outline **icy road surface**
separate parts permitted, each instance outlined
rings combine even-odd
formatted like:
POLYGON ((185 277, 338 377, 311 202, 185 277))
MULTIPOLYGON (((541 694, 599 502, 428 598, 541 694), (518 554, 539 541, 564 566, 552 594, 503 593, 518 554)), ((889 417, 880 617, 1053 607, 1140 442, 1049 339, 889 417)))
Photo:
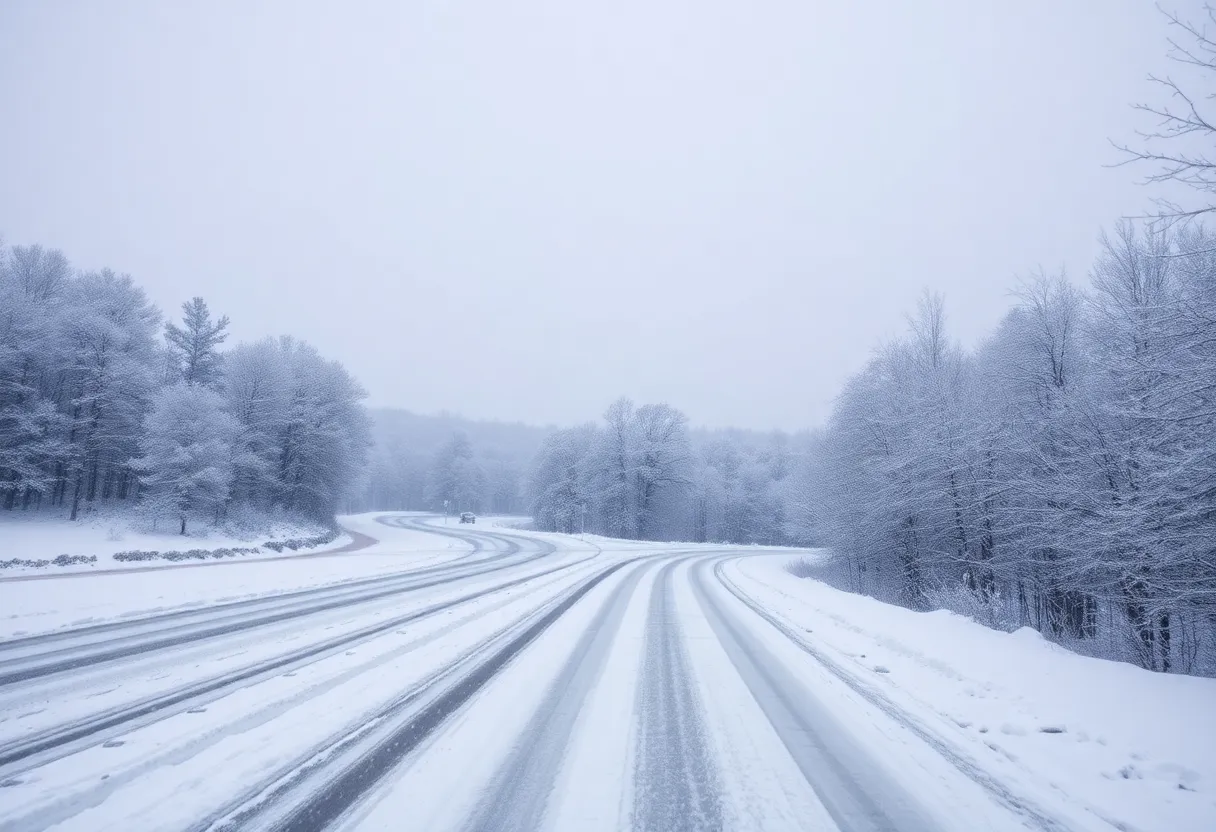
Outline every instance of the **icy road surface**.
POLYGON ((308 560, 39 582, 0 585, 10 637, 0 643, 0 830, 494 830, 1023 830, 1116 829, 1104 812, 1021 769, 1011 777, 825 654, 794 619, 764 605, 765 588, 736 568, 763 551, 610 542, 441 523, 442 519, 385 514, 360 529, 381 542, 364 552, 308 560), (88 608, 91 622, 71 624, 77 607, 88 608))

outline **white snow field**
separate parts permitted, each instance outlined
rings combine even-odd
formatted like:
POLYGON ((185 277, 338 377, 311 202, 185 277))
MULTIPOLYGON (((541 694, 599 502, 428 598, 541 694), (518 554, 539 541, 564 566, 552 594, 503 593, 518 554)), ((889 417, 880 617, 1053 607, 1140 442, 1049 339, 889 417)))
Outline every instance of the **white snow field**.
POLYGON ((999 634, 955 615, 911 613, 792 576, 784 566, 814 553, 684 544, 641 544, 528 532, 488 523, 444 525, 442 518, 381 514, 342 518, 346 528, 379 541, 364 549, 264 562, 226 561, 214 566, 0 582, 0 830, 715 830, 1210 830, 1216 827, 1212 717, 1216 681, 1155 674, 1067 653, 1025 633, 999 634))

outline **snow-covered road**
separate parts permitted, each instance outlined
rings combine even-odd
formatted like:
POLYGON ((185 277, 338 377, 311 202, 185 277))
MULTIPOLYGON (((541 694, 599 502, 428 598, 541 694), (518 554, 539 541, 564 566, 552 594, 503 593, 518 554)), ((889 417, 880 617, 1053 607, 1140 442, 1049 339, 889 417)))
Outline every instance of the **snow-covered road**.
MULTIPOLYGON (((39 581, 21 584, 29 622, 44 622, 42 630, 0 642, 0 830, 313 830, 327 828, 370 830, 832 830, 1106 830, 1118 828, 1097 808, 1029 775, 1008 779, 932 724, 838 664, 806 636, 808 628, 767 601, 773 587, 737 568, 763 551, 616 543, 506 530, 435 525, 417 517, 388 516, 363 529, 382 541, 364 554, 335 555, 328 567, 281 573, 283 583, 189 590, 187 570, 162 574, 162 594, 177 601, 149 614, 144 598, 111 599, 102 620, 70 628, 54 615, 35 616, 39 581)), ((213 582, 262 573, 222 566, 200 571, 213 582)), ((96 577, 94 591, 122 595, 122 577, 96 577)))

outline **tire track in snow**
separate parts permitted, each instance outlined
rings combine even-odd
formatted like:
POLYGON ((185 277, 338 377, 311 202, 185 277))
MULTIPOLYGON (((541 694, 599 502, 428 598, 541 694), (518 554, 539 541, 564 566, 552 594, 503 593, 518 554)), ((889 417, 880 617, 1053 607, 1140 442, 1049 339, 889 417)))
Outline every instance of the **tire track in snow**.
MULTIPOLYGON (((324 671, 323 675, 304 678, 291 690, 285 690, 254 705, 230 712, 232 718, 197 731, 187 730, 164 745, 155 744, 153 752, 115 768, 94 769, 103 778, 87 777, 77 780, 72 789, 51 800, 26 804, 10 824, 0 818, 0 832, 17 832, 56 826, 128 789, 135 783, 168 767, 190 767, 197 759, 233 737, 255 733, 302 708, 306 710, 346 686, 365 686, 381 669, 418 650, 423 650, 501 609, 523 605, 520 616, 438 664, 385 701, 350 708, 346 724, 307 744, 287 742, 288 756, 272 755, 270 767, 251 780, 245 780, 221 802, 200 813, 200 822, 173 827, 192 832, 210 828, 213 820, 253 800, 264 788, 312 761, 321 751, 358 734, 388 710, 416 697, 430 686, 451 675, 452 668, 474 660, 501 634, 518 628, 518 622, 550 606, 553 587, 568 582, 570 576, 548 575, 538 583, 526 583, 496 599, 479 609, 470 610, 453 620, 443 613, 450 611, 445 603, 410 624, 410 630, 428 620, 445 623, 437 629, 426 630, 393 648, 371 655, 359 663, 324 671)), ((207 697, 181 704, 163 717, 171 719, 182 714, 187 704, 210 703, 207 697)), ((42 776, 41 763, 29 783, 36 785, 42 776)), ((252 681, 253 686, 274 679, 276 674, 252 681)), ((569 587, 577 586, 581 578, 569 583, 569 587)), ((8 778, 0 769, 0 782, 8 778)), ((17 781, 27 779, 18 771, 17 781)))
POLYGON ((409 709, 415 697, 403 700, 370 725, 372 736, 366 745, 353 738, 350 759, 334 763, 343 751, 319 753, 316 764, 302 769, 271 789, 262 800, 215 823, 211 828, 223 830, 268 827, 280 832, 319 832, 332 827, 391 771, 495 678, 518 653, 526 648, 596 586, 628 564, 627 560, 604 568, 558 599, 548 610, 528 620, 503 643, 498 643, 480 663, 450 680, 441 678, 441 688, 416 711, 409 709), (323 778, 321 786, 309 788, 312 776, 323 778), (278 817, 260 817, 267 810, 278 817))
POLYGON ((175 715, 183 709, 238 686, 251 684, 272 674, 294 670, 389 632, 406 624, 412 624, 497 593, 559 574, 581 564, 576 563, 561 566, 501 583, 372 624, 332 638, 324 639, 236 669, 208 677, 71 722, 0 744, 0 773, 11 774, 9 767, 19 763, 26 768, 33 763, 42 764, 74 752, 81 741, 94 742, 118 729, 126 731, 149 724, 157 719, 175 715))
POLYGON ((651 564, 638 564, 614 590, 578 642, 520 737, 520 742, 499 771, 465 828, 469 832, 527 832, 541 828, 550 795, 555 785, 579 716, 588 696, 603 672, 609 651, 617 637, 623 618, 639 582, 651 564))
MULTIPOLYGON (((1015 792, 961 749, 949 743, 915 717, 901 708, 875 687, 865 683, 804 638, 790 625, 755 601, 723 573, 722 567, 727 559, 723 558, 713 563, 714 576, 728 592, 819 664, 827 672, 842 682, 864 699, 910 731, 966 776, 981 787, 997 802, 1023 818, 1028 827, 1046 832, 1067 832, 1071 827, 1068 822, 1056 817, 1032 798, 1015 792)), ((703 600, 707 595, 700 581, 694 582, 703 600)), ((1108 820, 1095 811, 1097 817, 1117 828, 1117 822, 1108 820)))
POLYGON ((536 554, 522 560, 509 558, 520 551, 520 545, 504 536, 508 549, 502 560, 486 566, 446 564, 429 569, 291 593, 176 612, 157 617, 101 625, 0 643, 0 687, 131 657, 146 655, 149 651, 169 649, 202 640, 225 636, 305 616, 383 599, 398 594, 427 589, 472 577, 481 577, 551 554, 555 547, 545 543, 536 554), (66 647, 51 647, 66 642, 66 647))
POLYGON ((720 781, 710 753, 702 709, 692 679, 690 663, 681 636, 673 597, 672 574, 679 561, 666 564, 656 579, 651 596, 644 650, 643 673, 638 698, 637 760, 634 777, 634 829, 668 832, 691 832, 723 828, 720 781))
POLYGON ((809 784, 838 827, 845 832, 932 832, 936 827, 911 796, 852 737, 848 731, 822 703, 808 695, 791 670, 771 655, 763 643, 750 634, 707 588, 705 574, 715 563, 706 559, 693 568, 691 581, 695 596, 721 646, 809 784))

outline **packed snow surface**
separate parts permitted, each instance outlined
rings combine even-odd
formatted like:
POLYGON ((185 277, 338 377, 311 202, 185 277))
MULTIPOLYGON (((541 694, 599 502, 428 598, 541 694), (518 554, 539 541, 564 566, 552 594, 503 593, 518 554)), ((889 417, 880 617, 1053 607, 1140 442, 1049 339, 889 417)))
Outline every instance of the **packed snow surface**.
POLYGON ((1214 680, 1166 676, 1070 654, 1027 632, 1003 635, 956 615, 912 613, 793 576, 785 565, 814 553, 690 544, 643 544, 529 532, 481 518, 472 526, 405 514, 341 518, 351 533, 377 539, 367 548, 277 560, 0 583, 0 830, 354 829, 363 830, 695 830, 1211 830, 1216 814, 1211 724, 1214 680))

